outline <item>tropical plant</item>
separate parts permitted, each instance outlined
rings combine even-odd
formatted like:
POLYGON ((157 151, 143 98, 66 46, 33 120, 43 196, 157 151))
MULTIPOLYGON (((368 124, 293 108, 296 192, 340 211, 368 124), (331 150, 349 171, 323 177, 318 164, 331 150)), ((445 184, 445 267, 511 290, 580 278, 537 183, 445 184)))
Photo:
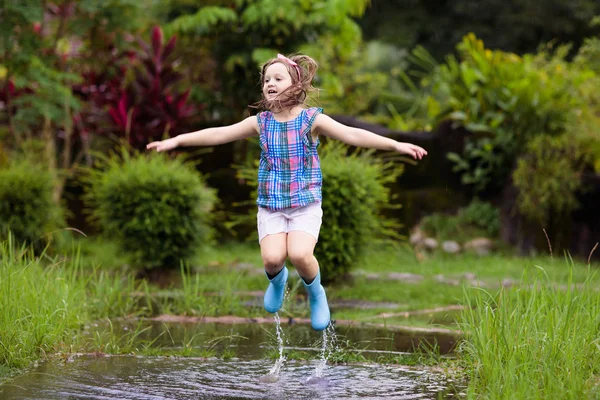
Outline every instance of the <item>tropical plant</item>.
MULTIPOLYGON (((365 0, 311 0, 299 2, 294 0, 216 0, 204 5, 190 5, 188 1, 176 0, 158 7, 158 14, 174 17, 164 19, 166 35, 177 34, 184 43, 195 44, 194 51, 188 51, 182 56, 189 66, 188 77, 192 82, 203 82, 202 88, 198 88, 195 96, 211 97, 213 110, 224 121, 236 121, 247 111, 247 106, 259 100, 261 91, 257 89, 258 76, 258 65, 278 53, 305 52, 319 61, 323 65, 322 72, 329 70, 326 58, 337 57, 334 66, 343 65, 354 52, 361 40, 360 29, 354 19, 363 14, 369 2, 365 0)), ((339 82, 326 83, 331 76, 319 74, 321 86, 339 86, 339 82)))
POLYGON ((422 82, 429 92, 427 100, 421 102, 427 114, 435 121, 450 120, 457 126, 465 127, 472 135, 467 138, 463 152, 448 155, 455 164, 455 170, 460 174, 463 183, 473 188, 474 192, 490 195, 497 194, 509 177, 518 154, 531 138, 539 134, 556 135, 565 131, 570 112, 582 106, 582 99, 576 95, 578 85, 586 78, 585 74, 573 75, 564 67, 568 48, 564 47, 556 49, 552 54, 527 55, 520 57, 515 54, 489 50, 472 34, 468 34, 457 47, 460 57, 449 56, 445 64, 431 66, 430 73, 422 82))
POLYGON ((0 27, 0 59, 2 63, 2 72, 0 86, 4 89, 2 99, 6 105, 0 112, 0 120, 7 124, 11 148, 17 148, 33 138, 41 138, 45 144, 45 156, 38 159, 46 164, 56 183, 54 197, 57 202, 60 197, 65 183, 78 159, 76 147, 89 148, 86 135, 77 136, 81 122, 79 114, 81 103, 71 88, 81 83, 80 73, 104 54, 95 51, 98 42, 120 43, 124 30, 136 28, 143 19, 140 15, 141 3, 130 0, 110 0, 105 2, 62 0, 52 1, 0 2, 0 13, 3 22, 0 27), (92 57, 84 56, 89 49, 92 57))
POLYGON ((173 35, 165 45, 162 29, 157 26, 152 29, 151 43, 139 42, 142 50, 139 54, 140 66, 136 69, 134 81, 122 90, 109 112, 116 126, 116 133, 136 148, 144 148, 148 142, 179 133, 177 129, 192 113, 194 108, 186 103, 191 89, 178 93, 174 88, 175 84, 183 77, 176 69, 176 61, 169 59, 175 48, 177 38, 173 35))

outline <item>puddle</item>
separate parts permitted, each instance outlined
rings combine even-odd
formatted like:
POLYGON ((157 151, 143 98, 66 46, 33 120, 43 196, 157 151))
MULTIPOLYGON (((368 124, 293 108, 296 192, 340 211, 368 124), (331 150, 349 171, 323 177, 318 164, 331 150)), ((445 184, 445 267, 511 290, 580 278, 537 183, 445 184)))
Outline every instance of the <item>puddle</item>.
POLYGON ((346 398, 445 399, 458 399, 456 388, 462 387, 443 374, 417 368, 363 363, 337 364, 330 361, 334 351, 360 354, 362 358, 347 358, 347 360, 376 360, 383 355, 398 355, 410 352, 423 343, 437 343, 441 354, 447 353, 455 346, 457 337, 438 332, 407 335, 385 329, 343 326, 319 334, 306 324, 291 324, 281 321, 280 330, 273 324, 238 324, 143 321, 121 321, 91 326, 83 333, 93 349, 100 344, 98 337, 110 331, 114 334, 106 336, 114 344, 126 343, 129 354, 154 354, 218 355, 227 353, 229 357, 217 358, 151 356, 71 356, 65 360, 53 359, 0 386, 1 399, 212 399, 342 399, 346 398), (296 361, 285 356, 292 353, 310 353, 307 358, 314 361, 296 361), (273 354, 273 350, 278 350, 279 360, 269 359, 273 354), (199 351, 178 353, 178 349, 193 349, 199 351))
POLYGON ((125 400, 208 399, 329 399, 360 398, 429 399, 456 399, 453 383, 440 375, 403 367, 376 365, 330 365, 319 379, 309 379, 319 361, 305 362, 287 361, 277 381, 269 383, 259 380, 272 366, 272 362, 267 360, 250 361, 234 360, 227 361, 189 358, 116 356, 95 358, 81 357, 68 362, 48 362, 0 387, 0 398, 5 399, 121 399, 125 400))
MULTIPOLYGON (((131 334, 137 330, 146 329, 135 337, 139 343, 152 343, 153 348, 176 348, 184 346, 194 348, 210 348, 217 351, 226 348, 234 351, 235 356, 245 359, 264 358, 268 349, 276 346, 277 341, 275 324, 264 324, 248 323, 242 324, 175 322, 144 321, 140 322, 113 322, 113 330, 117 336, 131 334)), ((337 326, 335 330, 338 344, 342 349, 360 352, 365 356, 382 352, 412 352, 421 347, 436 344, 441 355, 451 353, 458 341, 458 337, 440 332, 425 332, 403 333, 383 328, 370 328, 351 326, 337 326)), ((290 324, 282 318, 281 325, 285 339, 284 345, 295 349, 319 351, 319 341, 322 337, 306 324, 290 324)), ((102 331, 105 327, 95 325, 92 329, 102 331)))

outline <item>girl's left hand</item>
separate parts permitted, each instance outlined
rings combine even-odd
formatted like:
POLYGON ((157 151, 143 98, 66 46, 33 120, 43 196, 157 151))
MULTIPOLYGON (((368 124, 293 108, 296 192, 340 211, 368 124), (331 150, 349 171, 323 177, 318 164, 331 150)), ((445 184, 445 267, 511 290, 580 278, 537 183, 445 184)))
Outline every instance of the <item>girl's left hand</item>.
POLYGON ((396 142, 395 151, 400 152, 398 153, 406 154, 414 158, 414 159, 421 160, 423 156, 427 155, 427 151, 421 147, 410 143, 400 142, 396 142))

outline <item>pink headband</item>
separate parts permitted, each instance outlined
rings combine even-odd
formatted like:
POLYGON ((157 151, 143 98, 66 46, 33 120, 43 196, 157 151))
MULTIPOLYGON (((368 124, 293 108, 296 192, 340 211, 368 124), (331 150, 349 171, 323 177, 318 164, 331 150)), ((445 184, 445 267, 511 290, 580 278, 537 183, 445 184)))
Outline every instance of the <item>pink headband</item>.
POLYGON ((277 57, 278 59, 283 60, 295 68, 298 74, 298 77, 300 81, 301 79, 301 73, 298 64, 292 60, 286 57, 281 54, 278 54, 277 57))

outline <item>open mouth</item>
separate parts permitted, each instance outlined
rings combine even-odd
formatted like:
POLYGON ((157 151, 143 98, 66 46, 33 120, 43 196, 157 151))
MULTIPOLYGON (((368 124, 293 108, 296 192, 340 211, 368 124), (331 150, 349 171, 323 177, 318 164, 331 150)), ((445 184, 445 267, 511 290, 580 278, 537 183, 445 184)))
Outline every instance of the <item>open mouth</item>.
POLYGON ((274 90, 268 90, 268 94, 270 95, 272 94, 276 94, 278 93, 274 90))

